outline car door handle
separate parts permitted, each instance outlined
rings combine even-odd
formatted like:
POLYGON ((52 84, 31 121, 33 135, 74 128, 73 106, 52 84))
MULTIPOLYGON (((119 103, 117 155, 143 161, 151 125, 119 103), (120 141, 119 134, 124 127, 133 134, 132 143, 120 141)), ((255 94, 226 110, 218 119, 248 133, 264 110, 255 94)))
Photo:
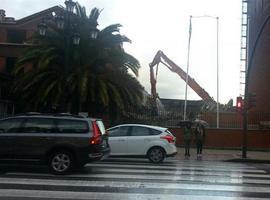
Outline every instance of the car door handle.
POLYGON ((125 139, 118 139, 118 141, 125 141, 125 139))

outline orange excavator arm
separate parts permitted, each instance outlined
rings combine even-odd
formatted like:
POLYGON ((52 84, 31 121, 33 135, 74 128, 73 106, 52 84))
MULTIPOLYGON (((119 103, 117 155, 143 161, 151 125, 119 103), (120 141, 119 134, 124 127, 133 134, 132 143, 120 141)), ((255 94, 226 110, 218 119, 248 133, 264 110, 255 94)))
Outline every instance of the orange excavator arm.
MULTIPOLYGON (((185 81, 186 81, 186 77, 187 75, 184 70, 183 70, 171 60, 161 51, 159 50, 155 56, 152 62, 149 64, 150 68, 150 75, 151 89, 151 93, 152 97, 156 99, 157 98, 156 85, 156 80, 158 69, 159 62, 160 63, 161 63, 165 65, 165 66, 169 68, 169 70, 177 74, 185 81), (157 66, 156 69, 156 73, 154 73, 154 66, 157 66)), ((188 79, 187 84, 205 101, 210 102, 214 102, 213 98, 196 82, 193 78, 188 75, 188 79)))

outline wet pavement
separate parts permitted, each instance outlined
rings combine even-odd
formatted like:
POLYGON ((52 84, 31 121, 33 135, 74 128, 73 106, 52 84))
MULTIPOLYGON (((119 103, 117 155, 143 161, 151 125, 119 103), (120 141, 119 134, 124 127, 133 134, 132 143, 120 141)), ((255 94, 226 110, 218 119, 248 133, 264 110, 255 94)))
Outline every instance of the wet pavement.
POLYGON ((208 160, 206 155, 201 161, 192 158, 188 160, 179 159, 180 154, 178 157, 168 159, 163 163, 158 165, 150 164, 147 159, 124 158, 110 158, 100 162, 88 164, 84 169, 77 171, 72 174, 63 176, 50 175, 45 168, 28 166, 0 166, 0 200, 28 200, 39 199, 43 200, 76 199, 82 200, 91 199, 126 200, 137 200, 141 199, 156 200, 194 199, 199 200, 203 199, 212 200, 241 200, 245 199, 250 200, 259 200, 270 199, 270 164, 238 163, 208 160))
MULTIPOLYGON (((245 159, 242 158, 242 151, 241 149, 237 150, 219 149, 209 149, 205 148, 207 149, 203 149, 203 160, 212 161, 236 161, 241 162, 262 163, 269 163, 270 165, 270 150, 266 151, 254 151, 248 150, 247 153, 247 158, 245 159)), ((176 156, 177 159, 181 160, 185 159, 184 154, 184 148, 178 148, 178 153, 176 156)), ((190 153, 191 151, 191 155, 190 159, 192 160, 196 159, 196 150, 195 148, 191 148, 190 153)))

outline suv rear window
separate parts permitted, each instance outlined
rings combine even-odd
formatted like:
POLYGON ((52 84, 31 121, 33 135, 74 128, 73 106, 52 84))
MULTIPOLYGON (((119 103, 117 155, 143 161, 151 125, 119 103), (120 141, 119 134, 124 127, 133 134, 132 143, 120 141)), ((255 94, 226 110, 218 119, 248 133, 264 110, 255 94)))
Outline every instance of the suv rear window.
POLYGON ((97 120, 96 122, 102 135, 104 135, 106 132, 103 122, 101 120, 97 120))
POLYGON ((76 120, 62 119, 58 119, 57 122, 57 129, 59 133, 85 133, 89 132, 89 127, 87 122, 85 121, 76 120))

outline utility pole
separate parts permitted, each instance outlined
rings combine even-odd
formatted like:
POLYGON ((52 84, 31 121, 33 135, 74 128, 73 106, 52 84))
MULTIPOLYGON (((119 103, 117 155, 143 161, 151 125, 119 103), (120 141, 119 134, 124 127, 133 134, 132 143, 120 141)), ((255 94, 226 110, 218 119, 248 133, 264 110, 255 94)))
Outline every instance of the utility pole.
POLYGON ((216 17, 217 23, 216 21, 217 25, 217 34, 216 38, 217 36, 216 40, 217 39, 216 43, 217 45, 217 51, 216 49, 217 56, 216 54, 217 58, 216 57, 217 61, 217 121, 216 125, 218 129, 219 127, 219 17, 216 17))
POLYGON ((184 120, 186 120, 186 115, 187 99, 187 95, 188 83, 189 69, 190 53, 191 36, 192 32, 192 16, 190 16, 189 31, 188 47, 187 62, 186 78, 185 95, 184 111, 184 120))

